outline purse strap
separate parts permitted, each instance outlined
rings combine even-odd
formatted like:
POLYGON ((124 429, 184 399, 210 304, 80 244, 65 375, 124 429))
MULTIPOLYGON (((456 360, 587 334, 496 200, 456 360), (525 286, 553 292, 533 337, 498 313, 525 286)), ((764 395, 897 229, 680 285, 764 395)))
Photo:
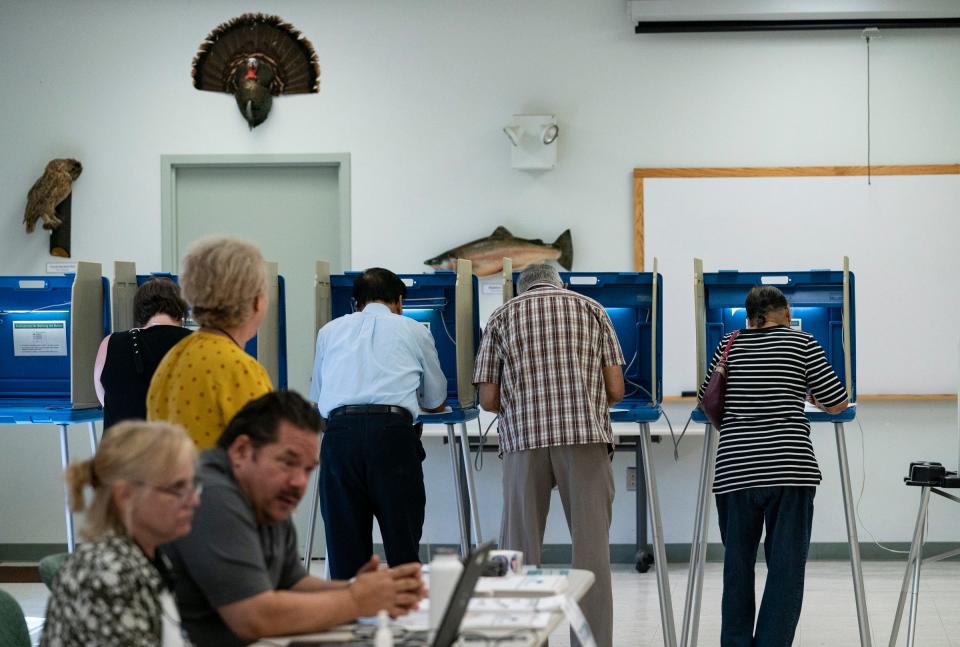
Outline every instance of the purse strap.
POLYGON ((738 329, 732 333, 727 343, 721 359, 722 364, 726 362, 729 352, 733 342, 739 334, 740 330, 738 329))

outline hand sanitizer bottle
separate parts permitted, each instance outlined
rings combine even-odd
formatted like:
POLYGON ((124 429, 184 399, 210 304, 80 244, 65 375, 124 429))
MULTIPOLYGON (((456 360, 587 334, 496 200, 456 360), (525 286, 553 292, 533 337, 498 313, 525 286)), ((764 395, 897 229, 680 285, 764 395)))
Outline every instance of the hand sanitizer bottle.
POLYGON ((374 647, 393 647, 393 635, 389 625, 389 617, 386 610, 381 610, 378 614, 378 627, 375 634, 374 641, 374 647))
POLYGON ((451 551, 438 552, 430 562, 429 585, 429 630, 436 630, 445 614, 455 588, 460 578, 464 567, 455 552, 451 551))

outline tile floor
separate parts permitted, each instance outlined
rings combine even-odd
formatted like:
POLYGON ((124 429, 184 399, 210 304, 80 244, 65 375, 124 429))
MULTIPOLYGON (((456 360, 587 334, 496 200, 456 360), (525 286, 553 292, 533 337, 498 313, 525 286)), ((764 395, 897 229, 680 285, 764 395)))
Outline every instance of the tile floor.
MULTIPOLYGON (((837 561, 820 561, 808 563, 803 612, 794 647, 838 647, 860 645, 849 564, 837 561)), ((640 576, 629 565, 616 565, 613 574, 613 588, 615 621, 614 642, 616 646, 653 647, 663 644, 655 576, 652 571, 640 576)), ((927 565, 922 573, 916 644, 923 647, 960 647, 960 562, 947 562, 927 565)), ((887 645, 903 573, 903 562, 865 562, 864 571, 873 642, 878 647, 887 645)), ((704 647, 719 646, 721 579, 721 564, 707 564, 704 582, 699 646, 704 647)), ((33 619, 37 637, 47 598, 46 588, 41 584, 0 584, 18 599, 28 617, 33 619)), ((686 583, 686 568, 682 565, 672 565, 669 572, 678 636, 686 583)), ((550 647, 568 647, 570 642, 565 628, 551 636, 550 647)), ((758 564, 758 592, 765 577, 763 566, 758 564)), ((906 619, 904 619, 899 644, 905 644, 906 619)), ((318 574, 322 571, 322 562, 316 561, 312 570, 318 574)))

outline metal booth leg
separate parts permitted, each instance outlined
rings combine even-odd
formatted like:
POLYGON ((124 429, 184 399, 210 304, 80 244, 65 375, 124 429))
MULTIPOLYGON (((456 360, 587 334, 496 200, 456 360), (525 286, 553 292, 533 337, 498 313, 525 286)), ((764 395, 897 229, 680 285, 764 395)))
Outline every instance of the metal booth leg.
POLYGON ((465 559, 469 552, 470 533, 467 524, 463 488, 461 480, 461 465, 456 446, 456 439, 454 431, 454 425, 451 423, 446 425, 447 429, 447 436, 450 454, 454 485, 457 499, 457 508, 460 532, 460 543, 461 557, 465 559))
POLYGON ((921 489, 920 506, 902 584, 896 612, 894 618, 889 647, 895 647, 897 642, 903 612, 909 587, 913 583, 913 589, 911 599, 911 614, 908 624, 908 645, 912 643, 915 630, 916 608, 915 602, 918 594, 919 569, 923 556, 923 545, 931 488, 924 485, 921 489))
MULTIPOLYGON (((75 537, 73 519, 70 507, 69 494, 69 490, 65 484, 64 492, 66 531, 68 552, 73 553, 75 549, 75 537)), ((63 473, 65 473, 69 464, 68 429, 68 424, 58 424, 60 439, 60 444, 61 462, 63 473)))
POLYGON ((920 572, 923 559, 923 548, 926 523, 920 525, 920 533, 918 539, 918 547, 913 566, 910 606, 909 613, 907 635, 907 647, 914 647, 915 641, 916 625, 918 609, 920 577, 920 572))
POLYGON ((640 428, 641 434, 637 441, 642 447, 641 453, 647 499, 651 520, 654 563, 656 569, 661 616, 664 636, 664 647, 676 647, 676 633, 664 540, 653 462, 651 458, 651 435, 648 423, 641 423, 640 428))
POLYGON ((305 543, 303 551, 303 563, 308 572, 310 567, 311 562, 319 500, 319 469, 314 470, 311 502, 308 526, 305 543))
MULTIPOLYGON (((480 514, 473 467, 470 457, 470 450, 467 426, 465 422, 460 422, 460 433, 461 451, 463 471, 466 477, 466 482, 468 497, 468 504, 472 512, 472 519, 477 546, 483 543, 480 521, 480 514)), ((484 451, 481 445, 479 451, 484 451)))
POLYGON ((640 573, 646 573, 654 562, 654 555, 647 551, 648 543, 647 538, 648 534, 647 529, 647 473, 644 466, 645 462, 644 454, 649 450, 649 446, 644 449, 643 435, 644 423, 638 423, 640 428, 640 434, 636 439, 635 453, 636 477, 636 493, 635 497, 636 511, 636 556, 635 569, 640 573))
POLYGON ((854 589, 858 618, 861 647, 871 647, 872 639, 870 631, 863 578, 855 513, 843 423, 834 422, 846 522, 854 589))
POLYGON ((709 530, 710 491, 713 485, 717 439, 717 434, 712 425, 706 424, 697 505, 691 549, 689 572, 685 601, 681 647, 693 647, 697 644, 702 593, 703 574, 709 530))
POLYGON ((92 421, 88 423, 89 434, 91 449, 91 455, 96 454, 98 446, 96 423, 92 421))

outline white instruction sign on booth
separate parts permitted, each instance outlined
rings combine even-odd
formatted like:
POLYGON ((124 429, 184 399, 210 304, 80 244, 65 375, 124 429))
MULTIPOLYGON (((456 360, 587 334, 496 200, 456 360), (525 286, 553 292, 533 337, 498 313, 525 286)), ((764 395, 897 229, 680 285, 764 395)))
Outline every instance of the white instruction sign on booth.
POLYGON ((66 320, 51 320, 49 321, 13 321, 13 332, 14 356, 67 356, 66 320))

